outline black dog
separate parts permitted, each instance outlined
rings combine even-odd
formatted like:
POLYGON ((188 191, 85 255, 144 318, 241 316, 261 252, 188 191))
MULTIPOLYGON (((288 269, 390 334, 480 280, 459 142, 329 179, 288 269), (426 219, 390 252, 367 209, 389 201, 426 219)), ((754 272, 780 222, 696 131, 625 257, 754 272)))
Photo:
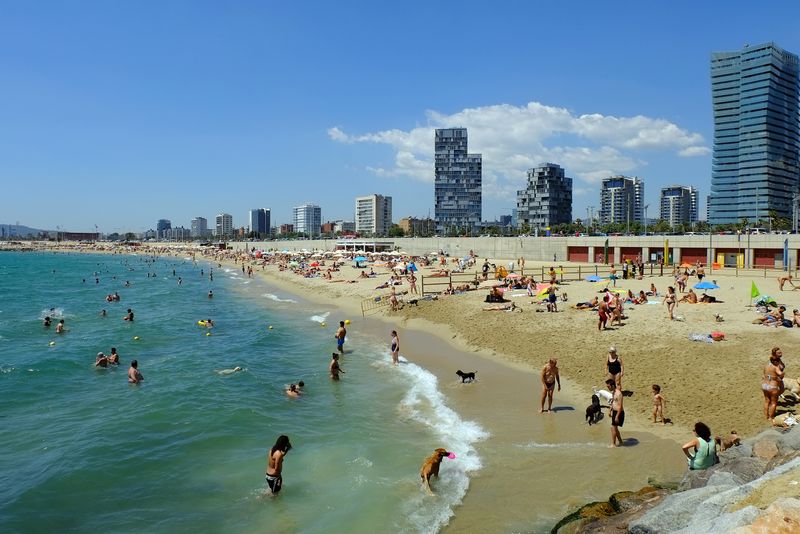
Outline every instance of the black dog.
POLYGON ((476 372, 472 372, 466 373, 459 370, 455 373, 462 379, 462 383, 466 383, 464 382, 469 381, 471 382, 475 380, 476 376, 476 372))
POLYGON ((599 397, 594 393, 591 398, 591 405, 587 406, 585 416, 586 420, 589 425, 595 424, 598 422, 601 415, 601 407, 599 397))
POLYGON ((418 306, 419 299, 414 298, 416 299, 411 299, 408 301, 409 306, 418 306))

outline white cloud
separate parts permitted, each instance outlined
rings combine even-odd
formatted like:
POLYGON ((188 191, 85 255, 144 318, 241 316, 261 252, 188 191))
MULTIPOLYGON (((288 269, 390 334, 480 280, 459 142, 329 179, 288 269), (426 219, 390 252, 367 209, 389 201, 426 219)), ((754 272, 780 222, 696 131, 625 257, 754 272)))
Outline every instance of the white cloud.
POLYGON ((667 120, 642 116, 618 117, 595 114, 574 115, 567 109, 531 102, 524 106, 503 104, 465 109, 450 115, 434 111, 426 111, 427 124, 407 130, 395 129, 357 135, 348 134, 338 127, 329 128, 328 135, 332 140, 344 143, 375 143, 391 145, 395 150, 394 166, 390 168, 367 168, 379 176, 408 177, 428 182, 433 181, 433 158, 434 128, 468 127, 470 152, 483 153, 484 195, 506 198, 524 185, 527 169, 546 161, 557 163, 566 169, 568 175, 591 185, 612 174, 633 174, 648 163, 640 157, 635 157, 633 153, 671 152, 686 157, 707 155, 710 151, 700 134, 690 132, 667 120))

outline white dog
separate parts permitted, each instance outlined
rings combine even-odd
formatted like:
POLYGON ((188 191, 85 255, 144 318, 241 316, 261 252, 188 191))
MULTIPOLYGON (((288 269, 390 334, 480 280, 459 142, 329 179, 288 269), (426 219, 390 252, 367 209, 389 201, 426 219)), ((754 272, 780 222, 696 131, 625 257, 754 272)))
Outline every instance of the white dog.
POLYGON ((593 386, 593 390, 595 395, 596 395, 603 401, 610 405, 613 398, 612 393, 604 389, 599 390, 593 386))

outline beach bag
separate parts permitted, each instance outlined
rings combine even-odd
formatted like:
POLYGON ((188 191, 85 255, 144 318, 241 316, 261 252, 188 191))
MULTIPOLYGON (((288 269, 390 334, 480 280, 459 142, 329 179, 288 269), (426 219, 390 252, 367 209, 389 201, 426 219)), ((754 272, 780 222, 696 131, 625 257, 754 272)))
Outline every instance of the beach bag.
POLYGON ((717 331, 715 331, 710 334, 711 338, 715 341, 721 341, 725 339, 725 334, 721 332, 717 331))

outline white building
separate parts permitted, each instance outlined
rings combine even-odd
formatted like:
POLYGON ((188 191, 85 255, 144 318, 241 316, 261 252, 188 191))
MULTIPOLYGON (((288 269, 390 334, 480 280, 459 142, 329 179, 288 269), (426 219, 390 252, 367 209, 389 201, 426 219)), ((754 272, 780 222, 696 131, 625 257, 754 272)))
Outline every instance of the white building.
POLYGON ((355 230, 357 233, 378 236, 386 236, 392 224, 392 197, 375 194, 366 196, 356 197, 355 202, 355 230))
POLYGON ((216 216, 215 232, 215 236, 220 237, 233 235, 233 220, 231 215, 226 213, 221 213, 216 216))
POLYGON ((644 181, 637 177, 613 176, 603 179, 601 189, 601 199, 600 220, 602 224, 625 224, 638 222, 643 223, 644 193, 644 181))
POLYGON ((304 234, 308 237, 316 237, 320 235, 321 231, 321 209, 318 205, 312 204, 305 204, 293 208, 293 224, 294 232, 304 234))
POLYGON ((661 189, 660 206, 660 218, 669 223, 672 228, 682 224, 686 224, 690 225, 696 223, 698 219, 698 202, 697 189, 690 186, 685 186, 676 185, 667 187, 661 189))

